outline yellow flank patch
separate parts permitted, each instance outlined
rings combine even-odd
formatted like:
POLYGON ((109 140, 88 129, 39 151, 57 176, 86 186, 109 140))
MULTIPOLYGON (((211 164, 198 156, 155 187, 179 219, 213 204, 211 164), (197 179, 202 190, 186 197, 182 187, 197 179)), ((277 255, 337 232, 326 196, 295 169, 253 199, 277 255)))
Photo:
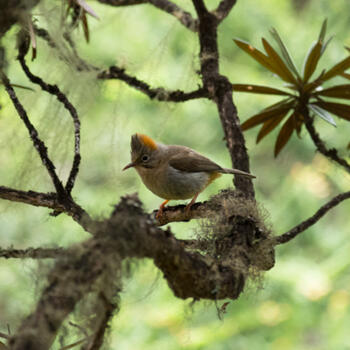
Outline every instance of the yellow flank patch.
POLYGON ((148 136, 146 135, 137 133, 137 135, 140 141, 147 147, 152 150, 153 150, 157 149, 157 145, 155 141, 148 136))
POLYGON ((214 172, 212 173, 211 173, 209 178, 207 186, 212 183, 215 179, 219 178, 222 174, 218 172, 214 172))

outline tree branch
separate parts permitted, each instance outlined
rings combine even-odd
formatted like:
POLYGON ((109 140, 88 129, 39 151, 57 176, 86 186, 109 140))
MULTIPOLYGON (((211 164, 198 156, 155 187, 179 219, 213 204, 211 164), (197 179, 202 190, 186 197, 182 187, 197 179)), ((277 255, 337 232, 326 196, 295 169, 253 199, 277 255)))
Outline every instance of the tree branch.
MULTIPOLYGON (((192 0, 199 18, 200 63, 203 85, 207 90, 217 106, 228 149, 230 153, 233 167, 244 171, 249 172, 249 158, 245 144, 245 140, 241 130, 236 108, 233 102, 232 95, 232 85, 227 78, 219 74, 219 54, 217 40, 217 27, 219 22, 216 16, 208 11, 203 0, 192 0)), ((234 176, 234 183, 236 188, 249 197, 254 197, 254 189, 252 179, 241 176, 234 176)), ((220 8, 223 10, 227 8, 230 2, 224 1, 220 8)))
POLYGON ((48 156, 47 149, 43 141, 39 138, 37 130, 34 126, 30 121, 26 112, 24 108, 18 99, 13 88, 12 87, 9 80, 4 73, 0 70, 1 79, 10 98, 18 114, 24 123, 28 131, 33 144, 39 155, 51 178, 55 188, 59 197, 63 198, 66 196, 66 192, 60 180, 55 171, 55 167, 53 163, 48 156))
POLYGON ((299 234, 307 229, 313 225, 318 221, 331 209, 336 206, 343 201, 350 198, 350 191, 339 194, 336 196, 317 210, 316 213, 309 218, 293 228, 285 233, 273 239, 275 245, 282 244, 288 242, 294 238, 299 234))
POLYGON ((183 9, 171 1, 169 0, 97 0, 100 2, 108 5, 115 6, 127 6, 145 4, 150 4, 163 11, 175 17, 183 25, 188 29, 194 32, 198 31, 198 24, 196 20, 192 16, 189 12, 184 11, 183 9))
POLYGON ((88 233, 95 234, 95 230, 98 225, 95 221, 93 221, 86 211, 77 204, 70 198, 66 198, 62 201, 56 193, 44 193, 32 191, 23 191, 10 188, 2 186, 0 186, 0 198, 2 199, 9 200, 14 202, 18 202, 40 207, 46 207, 54 210, 58 213, 63 212, 70 216, 84 228, 88 233))
POLYGON ((98 79, 117 79, 123 81, 130 86, 147 95, 151 99, 155 99, 159 101, 174 102, 184 102, 189 100, 207 97, 207 93, 205 89, 201 88, 197 90, 187 93, 179 90, 173 91, 168 91, 162 88, 152 88, 146 83, 136 78, 125 73, 125 69, 116 66, 112 66, 107 70, 103 71, 98 74, 98 79))
POLYGON ((222 0, 218 6, 216 10, 213 11, 213 13, 219 22, 223 21, 229 14, 235 4, 236 4, 237 0, 222 0))
MULTIPOLYGON (((70 173, 68 179, 66 183, 65 188, 68 194, 70 194, 73 188, 77 175, 79 171, 79 167, 81 159, 80 150, 80 122, 78 114, 75 108, 64 93, 59 89, 57 85, 48 84, 39 77, 33 74, 30 70, 25 61, 25 56, 27 52, 26 45, 24 44, 19 44, 19 50, 18 59, 20 63, 23 70, 28 78, 31 82, 40 86, 42 90, 47 92, 52 95, 56 96, 57 100, 62 103, 64 107, 69 113, 73 121, 74 131, 74 157, 70 173)), ((26 40, 28 39, 23 37, 23 34, 19 33, 19 36, 22 36, 22 40, 26 40)))
POLYGON ((57 210, 64 210, 64 206, 58 202, 58 198, 56 193, 45 193, 30 191, 23 191, 10 188, 4 186, 0 186, 0 198, 16 202, 19 202, 29 204, 35 206, 45 207, 57 210))
POLYGON ((303 114, 305 121, 306 128, 308 132, 318 151, 325 156, 331 160, 332 160, 337 163, 341 166, 349 173, 350 173, 350 164, 344 159, 340 157, 339 158, 338 152, 335 148, 329 149, 328 150, 324 142, 320 137, 315 128, 313 123, 313 119, 309 116, 308 111, 305 111, 303 114))

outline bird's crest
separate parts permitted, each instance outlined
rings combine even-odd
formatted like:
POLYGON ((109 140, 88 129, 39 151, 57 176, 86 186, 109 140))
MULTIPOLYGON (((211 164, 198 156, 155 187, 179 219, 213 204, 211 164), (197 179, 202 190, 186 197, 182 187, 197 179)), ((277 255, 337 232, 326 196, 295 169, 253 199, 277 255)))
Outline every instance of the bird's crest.
POLYGON ((143 146, 149 149, 150 150, 155 150, 158 148, 156 143, 153 139, 146 135, 137 133, 132 138, 132 146, 136 146, 137 149, 137 145, 135 145, 139 142, 143 146), (136 139, 138 139, 138 141, 137 143, 136 139))

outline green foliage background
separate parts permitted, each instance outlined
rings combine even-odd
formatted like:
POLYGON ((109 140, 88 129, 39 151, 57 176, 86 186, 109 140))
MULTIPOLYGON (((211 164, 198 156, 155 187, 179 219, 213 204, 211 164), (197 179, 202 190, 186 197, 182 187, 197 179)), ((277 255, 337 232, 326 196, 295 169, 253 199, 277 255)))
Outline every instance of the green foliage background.
MULTIPOLYGON (((350 203, 344 202, 313 227, 285 246, 277 248, 276 266, 258 282, 252 282, 238 301, 230 302, 223 320, 218 319, 215 304, 202 302, 194 305, 175 298, 158 272, 148 260, 132 264, 132 277, 125 279, 120 312, 113 320, 107 349, 268 349, 325 349, 350 349, 349 211, 350 203)), ((121 195, 137 191, 148 212, 156 208, 161 200, 146 190, 134 171, 120 172, 129 159, 129 138, 133 132, 143 132, 162 142, 188 145, 228 167, 230 163, 217 113, 213 104, 203 100, 178 104, 155 102, 118 81, 96 81, 94 73, 80 73, 72 68, 73 58, 67 63, 59 60, 57 51, 45 48, 45 44, 39 39, 37 60, 31 65, 33 71, 49 82, 59 84, 79 110, 82 124, 82 165, 73 194, 80 204, 97 217, 107 217, 121 195)), ((199 83, 197 54, 199 50, 196 35, 183 28, 175 19, 148 5, 117 9, 88 2, 100 16, 100 21, 89 19, 92 41, 86 45, 81 31, 74 36, 83 58, 101 68, 116 64, 125 67, 128 72, 150 83, 153 87, 162 86, 168 89, 194 90, 199 83)), ((277 79, 259 66, 233 44, 232 37, 239 37, 261 48, 260 38, 268 36, 269 27, 276 27, 300 68, 307 49, 316 38, 323 19, 328 16, 328 33, 336 35, 318 67, 336 63, 347 54, 342 45, 350 45, 349 24, 350 3, 346 1, 311 0, 302 11, 296 11, 293 1, 283 0, 238 1, 231 14, 220 28, 221 71, 234 83, 264 84, 277 79)), ((294 137, 275 161, 272 150, 275 137, 268 137, 255 146, 256 128, 245 133, 251 158, 251 171, 257 175, 256 185, 257 197, 268 213, 274 233, 281 234, 312 214, 333 195, 349 189, 350 177, 316 153, 305 130, 300 140, 294 137)), ((47 209, 0 201, 0 238, 2 247, 66 246, 87 238, 87 234, 69 218, 62 216, 52 218, 47 209)), ((0 184, 25 190, 49 191, 53 189, 27 134, 2 88, 0 94, 0 184)), ((0 259, 0 331, 5 332, 7 323, 14 331, 23 317, 30 312, 40 294, 42 283, 39 276, 48 270, 51 263, 0 259)), ((61 176, 66 177, 70 168, 73 147, 72 126, 68 115, 57 102, 34 87, 35 92, 17 89, 20 98, 47 145, 61 176)), ((316 126, 326 141, 348 158, 349 124, 337 118, 338 127, 334 128, 319 119, 316 126)), ((273 97, 233 94, 241 119, 245 120, 272 101, 273 97)), ((7 49, 8 74, 13 83, 30 86, 15 60, 15 36, 17 29, 13 28, 3 41, 7 49)), ((39 25, 48 25, 53 36, 60 39, 60 20, 53 16, 59 3, 45 1, 34 11, 39 25)), ((222 176, 201 195, 201 200, 232 184, 230 176, 222 176)), ((196 222, 170 225, 182 237, 190 237, 196 229, 196 222)), ((83 325, 88 317, 77 313, 73 322, 83 325)), ((190 1, 178 1, 187 11, 194 13, 190 1)), ((83 336, 77 334, 64 340, 67 345, 83 336)), ((62 41, 61 52, 69 52, 62 41)), ((217 1, 207 1, 213 8, 217 1)))

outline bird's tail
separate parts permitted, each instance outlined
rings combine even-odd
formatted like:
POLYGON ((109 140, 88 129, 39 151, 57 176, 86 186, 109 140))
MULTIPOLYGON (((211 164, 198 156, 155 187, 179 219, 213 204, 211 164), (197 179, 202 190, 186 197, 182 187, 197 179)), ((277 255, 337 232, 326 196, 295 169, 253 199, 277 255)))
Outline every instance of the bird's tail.
POLYGON ((246 172, 236 169, 231 169, 223 168, 221 172, 225 174, 232 174, 239 175, 252 178, 256 178, 256 176, 246 172))

